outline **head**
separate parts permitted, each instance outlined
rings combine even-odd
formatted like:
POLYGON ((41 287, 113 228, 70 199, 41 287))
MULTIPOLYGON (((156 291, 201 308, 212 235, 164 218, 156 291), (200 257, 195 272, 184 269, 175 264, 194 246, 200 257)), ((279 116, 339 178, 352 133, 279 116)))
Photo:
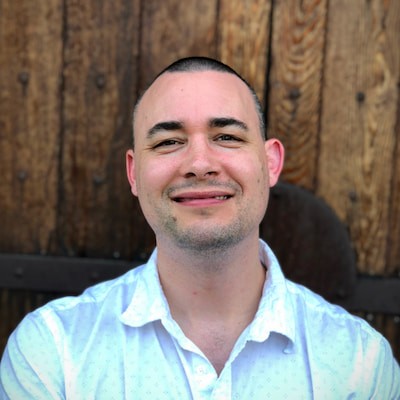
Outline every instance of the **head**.
POLYGON ((127 173, 133 195, 138 196, 145 217, 155 232, 158 246, 178 247, 204 253, 228 248, 246 239, 258 240, 258 227, 266 210, 270 186, 275 184, 281 171, 283 160, 283 146, 275 139, 265 140, 263 120, 260 104, 253 90, 240 76, 229 67, 214 60, 202 58, 191 58, 177 61, 159 74, 143 95, 135 108, 134 123, 135 149, 127 151, 127 173))
MULTIPOLYGON (((217 60, 206 57, 190 57, 179 59, 168 66, 159 73, 150 84, 150 87, 157 78, 165 73, 182 72, 211 71, 223 72, 231 74, 240 79, 247 87, 254 101, 254 105, 258 116, 260 133, 264 139, 266 139, 265 120, 261 103, 255 91, 247 81, 233 69, 229 66, 217 60)), ((134 108, 133 119, 133 126, 136 113, 136 111, 144 94, 141 95, 137 101, 134 108)), ((133 137, 133 147, 134 145, 134 135, 133 137)))

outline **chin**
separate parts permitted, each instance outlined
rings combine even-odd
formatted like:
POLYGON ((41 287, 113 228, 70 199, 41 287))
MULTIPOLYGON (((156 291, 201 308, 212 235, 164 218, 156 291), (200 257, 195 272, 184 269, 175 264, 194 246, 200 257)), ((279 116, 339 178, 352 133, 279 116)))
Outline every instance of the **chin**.
POLYGON ((215 227, 206 232, 203 230, 202 232, 191 230, 188 232, 183 232, 174 235, 174 239, 178 247, 198 253, 210 253, 216 252, 220 253, 225 249, 229 249, 241 241, 245 236, 239 232, 230 230, 226 231, 227 230, 215 229, 215 227))

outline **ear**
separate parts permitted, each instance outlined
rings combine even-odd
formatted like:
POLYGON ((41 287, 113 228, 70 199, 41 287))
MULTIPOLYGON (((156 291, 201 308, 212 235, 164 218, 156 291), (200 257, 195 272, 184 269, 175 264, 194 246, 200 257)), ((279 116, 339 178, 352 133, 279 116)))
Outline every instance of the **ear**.
POLYGON ((270 186, 274 186, 278 180, 283 167, 284 159, 284 148, 282 143, 277 139, 273 138, 265 141, 265 149, 267 158, 269 178, 270 186))
POLYGON ((130 149, 126 153, 126 168, 127 176, 131 189, 132 194, 136 196, 138 195, 137 188, 136 178, 135 161, 135 156, 134 151, 130 149))

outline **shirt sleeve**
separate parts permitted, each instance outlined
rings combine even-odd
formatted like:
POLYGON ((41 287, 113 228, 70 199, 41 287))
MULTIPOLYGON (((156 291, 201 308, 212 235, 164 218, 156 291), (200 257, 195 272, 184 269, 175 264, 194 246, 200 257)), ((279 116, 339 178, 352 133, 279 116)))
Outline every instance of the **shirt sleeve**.
POLYGON ((371 371, 372 375, 371 377, 373 382, 373 391, 369 398, 379 400, 379 399, 398 400, 400 399, 400 370, 399 365, 393 355, 392 350, 388 342, 385 338, 381 338, 382 343, 381 350, 377 358, 376 367, 374 371, 371 371))
POLYGON ((40 315, 28 314, 13 333, 9 339, 0 364, 0 399, 22 400, 27 399, 45 400, 46 399, 64 399, 64 381, 60 355, 52 334, 42 319, 40 315))

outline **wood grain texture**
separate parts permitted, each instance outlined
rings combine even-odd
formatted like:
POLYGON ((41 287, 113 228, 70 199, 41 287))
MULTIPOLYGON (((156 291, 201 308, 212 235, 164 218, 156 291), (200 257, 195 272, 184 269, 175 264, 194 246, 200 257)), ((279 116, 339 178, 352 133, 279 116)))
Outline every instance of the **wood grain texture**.
POLYGON ((133 219, 138 206, 132 207, 132 199, 125 173, 125 151, 131 144, 131 113, 137 89, 137 65, 139 34, 139 3, 128 0, 89 2, 66 0, 66 33, 64 78, 62 172, 62 200, 59 206, 60 212, 58 223, 58 246, 55 253, 60 254, 105 257, 128 258, 137 253, 142 244, 138 238, 143 230, 142 221, 133 219))
POLYGON ((286 181, 297 184, 309 189, 315 189, 316 166, 318 154, 319 115, 321 103, 323 60, 327 11, 327 0, 319 0, 303 1, 297 0, 276 1, 274 8, 271 56, 271 69, 269 74, 268 127, 269 135, 277 137, 282 141, 286 149, 286 159, 282 177, 286 181))
MULTIPOLYGON (((396 143, 393 159, 393 175, 391 189, 391 195, 389 207, 389 227, 387 241, 387 253, 385 270, 387 275, 396 275, 400 277, 400 93, 398 93, 397 120, 395 129, 396 143)), ((400 81, 399 83, 399 91, 400 89, 400 81)))
POLYGON ((349 2, 345 0, 338 0, 329 4, 329 25, 327 41, 327 51, 324 74, 325 83, 321 121, 321 148, 318 171, 318 192, 336 211, 344 222, 349 226, 352 239, 358 253, 358 265, 361 272, 373 274, 385 274, 387 243, 386 239, 389 226, 389 204, 393 171, 392 157, 395 144, 394 128, 396 119, 399 72, 398 48, 399 38, 398 24, 400 3, 396 1, 360 0, 349 2))
POLYGON ((158 72, 178 58, 198 55, 216 57, 216 24, 217 0, 204 1, 190 0, 185 1, 177 0, 160 1, 154 0, 143 1, 141 44, 139 86, 141 90, 145 89, 158 72))
POLYGON ((2 251, 39 253, 46 254, 52 241, 56 222, 58 153, 60 124, 60 85, 62 50, 62 19, 61 0, 49 0, 38 4, 24 0, 14 1, 0 1, 0 169, 1 173, 0 184, 0 247, 2 251))
POLYGON ((271 0, 220 0, 218 20, 217 22, 218 32, 218 55, 221 60, 229 65, 239 72, 250 84, 256 92, 261 102, 264 102, 266 75, 270 36, 269 38, 271 19, 271 0))
MULTIPOLYGON (((400 278, 400 76, 397 74, 397 100, 396 121, 394 131, 396 146, 395 144, 392 160, 387 160, 393 164, 391 191, 391 197, 389 207, 389 226, 387 242, 387 254, 385 271, 387 275, 396 275, 400 278)), ((387 18, 391 20, 390 25, 394 28, 387 33, 390 35, 390 45, 393 46, 392 51, 393 55, 394 69, 400 70, 400 6, 396 11, 389 14, 387 18)))

